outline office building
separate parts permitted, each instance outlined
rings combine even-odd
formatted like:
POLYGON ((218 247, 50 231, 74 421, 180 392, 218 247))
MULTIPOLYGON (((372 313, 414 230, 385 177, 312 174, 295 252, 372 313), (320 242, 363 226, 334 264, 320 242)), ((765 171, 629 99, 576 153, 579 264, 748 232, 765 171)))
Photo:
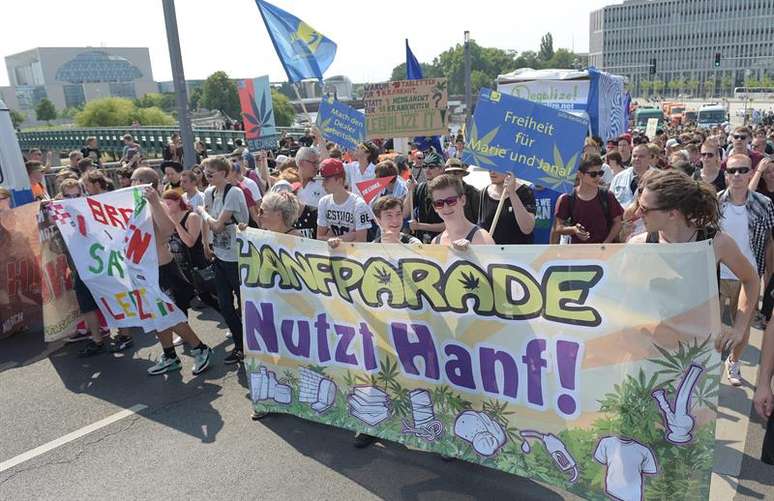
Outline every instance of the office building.
POLYGON ((90 100, 103 97, 139 98, 150 92, 158 92, 158 86, 153 80, 149 51, 147 48, 110 48, 106 47, 58 48, 41 47, 8 56, 5 60, 10 86, 0 89, 10 108, 21 110, 32 110, 44 96, 52 101, 57 109, 79 106, 90 100))
POLYGON ((656 92, 663 95, 687 94, 700 96, 716 94, 718 90, 726 94, 748 82, 764 82, 768 79, 774 79, 774 0, 628 0, 620 4, 607 6, 590 14, 589 64, 606 71, 628 76, 632 95, 646 95, 656 81, 656 92), (651 66, 655 59, 655 74, 651 73, 651 66))

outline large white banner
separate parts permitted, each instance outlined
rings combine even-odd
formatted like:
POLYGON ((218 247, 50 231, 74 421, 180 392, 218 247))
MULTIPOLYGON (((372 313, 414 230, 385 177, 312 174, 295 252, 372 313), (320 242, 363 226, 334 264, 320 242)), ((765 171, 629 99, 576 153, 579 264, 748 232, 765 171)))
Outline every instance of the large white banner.
POLYGON ((60 231, 80 277, 90 290, 110 327, 141 327, 147 332, 167 329, 185 320, 185 316, 160 289, 158 278, 158 258, 156 248, 156 240, 150 208, 142 195, 142 187, 131 187, 91 197, 59 200, 50 204, 50 214, 60 231))
POLYGON ((586 111, 590 86, 590 81, 586 79, 578 79, 576 80, 545 80, 519 81, 499 84, 497 90, 502 93, 525 99, 568 112, 575 111, 586 111))

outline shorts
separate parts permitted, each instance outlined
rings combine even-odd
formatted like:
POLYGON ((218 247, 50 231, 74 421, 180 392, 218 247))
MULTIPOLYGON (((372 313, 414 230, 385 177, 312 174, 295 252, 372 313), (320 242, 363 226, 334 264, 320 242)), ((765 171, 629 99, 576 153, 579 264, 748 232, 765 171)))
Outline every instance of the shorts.
POLYGON ((767 430, 763 441, 761 461, 767 464, 774 465, 774 412, 768 420, 767 430))
POLYGON ((98 306, 93 296, 85 284, 76 273, 74 275, 74 282, 73 287, 79 307, 80 313, 84 314, 90 312, 99 310, 98 306))
POLYGON ((159 267, 159 285, 161 289, 186 316, 192 299, 195 294, 195 290, 192 284, 185 278, 180 269, 174 260, 168 263, 159 267))
POLYGON ((720 279, 719 284, 719 293, 721 313, 721 320, 724 320, 724 311, 728 309, 731 321, 729 325, 733 325, 737 312, 739 299, 741 288, 741 282, 733 279, 720 279))

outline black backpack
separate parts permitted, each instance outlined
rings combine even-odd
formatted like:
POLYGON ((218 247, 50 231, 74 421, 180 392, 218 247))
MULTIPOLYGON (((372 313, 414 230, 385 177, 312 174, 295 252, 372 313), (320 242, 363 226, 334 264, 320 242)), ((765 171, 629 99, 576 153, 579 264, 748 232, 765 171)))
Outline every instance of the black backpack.
MULTIPOLYGON (((599 199, 606 220, 608 232, 612 226, 612 219, 610 214, 608 189, 599 187, 598 199, 599 199)), ((577 193, 574 189, 571 193, 566 195, 568 199, 570 216, 569 220, 571 224, 576 224, 573 220, 574 205, 577 197, 577 193)))
MULTIPOLYGON (((222 206, 224 205, 226 197, 228 193, 234 187, 231 183, 226 183, 221 198, 222 206)), ((232 215, 231 221, 226 223, 226 226, 232 224, 238 224, 238 222, 233 214, 232 215)), ((215 193, 213 189, 212 194, 212 200, 214 200, 215 193)), ((252 220, 248 214, 249 221, 253 221, 252 220)))

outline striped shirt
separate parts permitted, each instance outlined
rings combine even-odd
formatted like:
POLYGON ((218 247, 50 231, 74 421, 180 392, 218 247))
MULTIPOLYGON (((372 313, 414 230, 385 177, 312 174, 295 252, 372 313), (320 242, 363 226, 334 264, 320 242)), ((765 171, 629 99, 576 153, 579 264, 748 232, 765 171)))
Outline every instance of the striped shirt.
MULTIPOLYGON (((749 190, 745 206, 748 216, 748 228, 750 243, 752 249, 755 256, 758 273, 762 274, 765 267, 766 246, 771 236, 774 229, 774 207, 771 200, 764 195, 749 190)), ((718 199, 720 204, 721 214, 727 204, 731 203, 728 189, 721 191, 718 195, 718 199)))

